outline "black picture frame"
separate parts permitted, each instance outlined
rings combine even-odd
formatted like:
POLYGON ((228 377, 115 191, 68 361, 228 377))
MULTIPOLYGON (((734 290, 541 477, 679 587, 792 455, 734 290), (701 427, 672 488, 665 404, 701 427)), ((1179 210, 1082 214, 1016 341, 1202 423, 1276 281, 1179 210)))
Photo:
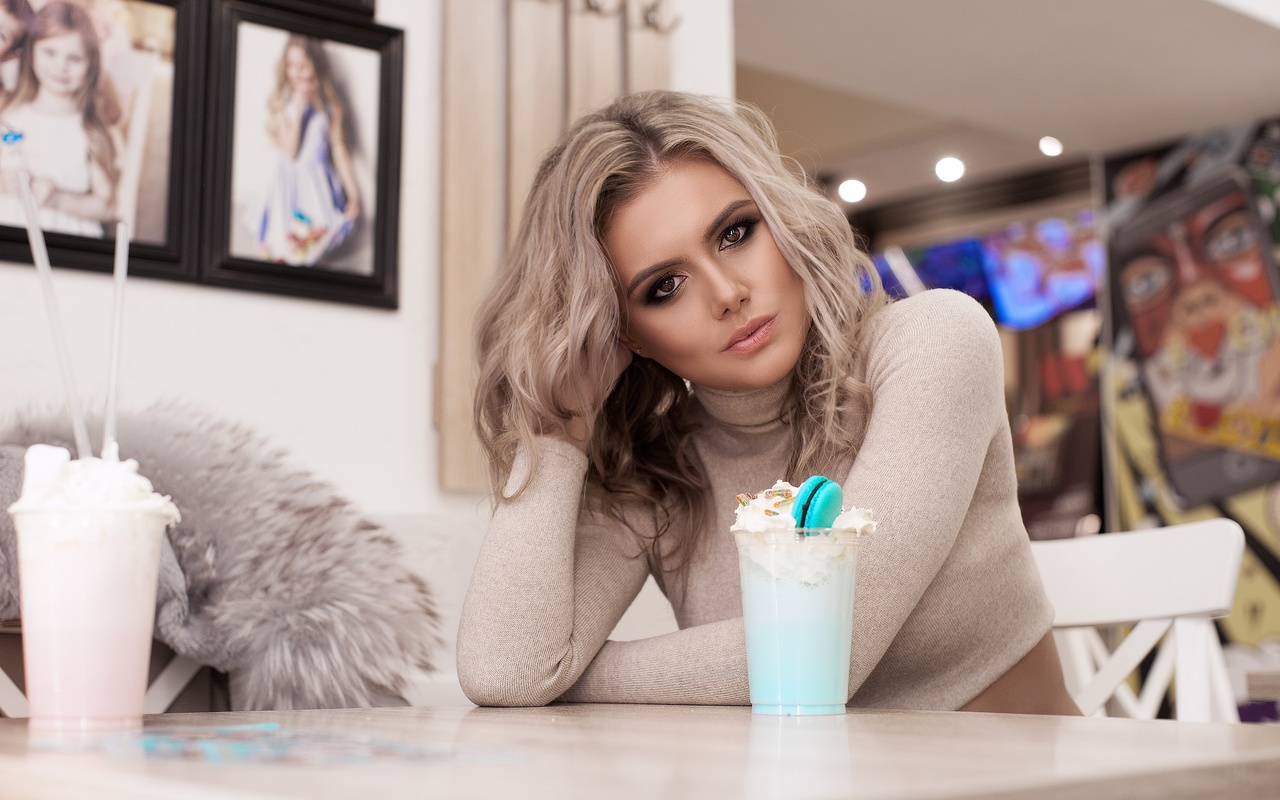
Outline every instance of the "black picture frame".
POLYGON ((318 13, 339 16, 353 14, 365 19, 372 20, 376 11, 376 0, 251 0, 256 3, 275 6, 285 10, 296 11, 303 13, 318 13))
MULTIPOLYGON (((199 197, 193 197, 188 187, 199 185, 201 164, 207 38, 205 28, 206 0, 126 0, 126 4, 173 8, 172 52, 164 57, 172 66, 142 74, 137 95, 121 96, 122 123, 127 122, 137 134, 149 138, 142 142, 138 171, 148 173, 132 193, 139 205, 154 197, 146 188, 163 185, 162 220, 153 207, 146 212, 151 221, 152 240, 137 240, 138 229, 131 230, 129 268, 132 275, 187 281, 196 280, 199 251, 199 197), (155 159, 155 124, 168 127, 168 141, 159 144, 167 150, 168 158, 155 159), (143 89, 150 95, 144 117, 127 116, 143 89), (169 94, 155 91, 157 79, 169 82, 172 75, 169 94), (161 163, 167 175, 155 174, 161 163), (156 231, 163 231, 162 240, 154 240, 156 231), (169 110, 166 124, 163 109, 167 103, 169 110)), ((115 233, 114 225, 104 222, 102 238, 44 230, 50 262, 55 266, 110 273, 112 269, 115 233)), ((0 223, 0 260, 33 263, 26 227, 0 223)), ((131 135, 118 140, 131 147, 131 135)), ((112 75, 104 58, 103 74, 112 75)), ((139 52, 141 48, 131 45, 130 52, 139 52)))
MULTIPOLYGON (((403 32, 367 21, 289 11, 277 5, 241 0, 210 0, 210 81, 213 88, 207 112, 211 124, 206 138, 204 206, 207 220, 199 280, 205 284, 388 308, 397 308, 397 252, 403 73, 403 32), (257 47, 239 49, 240 35, 253 36, 257 43, 273 36, 283 43, 291 33, 321 41, 324 47, 364 63, 367 73, 370 56, 376 54, 377 131, 362 144, 366 158, 365 182, 372 185, 372 192, 361 188, 359 204, 363 214, 372 209, 372 220, 365 218, 358 243, 350 239, 342 244, 369 248, 367 264, 361 260, 364 252, 352 250, 341 269, 323 264, 307 266, 282 263, 269 255, 247 255, 243 243, 247 215, 234 208, 248 192, 235 181, 236 138, 249 135, 248 110, 258 114, 262 104, 239 103, 236 96, 237 76, 243 55, 247 75, 252 75, 258 86, 276 81, 274 68, 261 75, 263 56, 257 47), (372 154, 368 152, 371 142, 377 142, 372 154)), ((246 159, 259 153, 256 148, 241 147, 246 159)), ((258 244, 265 253, 268 236, 260 236, 258 244)), ((359 123, 355 108, 346 117, 359 123)), ((355 102, 369 93, 353 92, 355 102)), ((240 166, 240 174, 258 175, 240 166)), ((276 44, 280 57, 286 48, 276 44)))

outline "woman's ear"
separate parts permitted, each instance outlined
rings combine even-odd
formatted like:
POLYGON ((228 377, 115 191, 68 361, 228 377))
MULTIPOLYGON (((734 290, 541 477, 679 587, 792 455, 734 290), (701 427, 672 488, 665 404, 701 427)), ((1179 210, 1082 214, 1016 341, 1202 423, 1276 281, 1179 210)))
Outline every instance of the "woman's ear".
POLYGON ((634 340, 627 336, 623 336, 619 338, 622 345, 632 352, 635 356, 642 356, 644 355, 643 351, 634 340))
POLYGON ((636 342, 625 330, 619 331, 618 339, 622 346, 629 350, 634 354, 639 355, 644 355, 636 342))

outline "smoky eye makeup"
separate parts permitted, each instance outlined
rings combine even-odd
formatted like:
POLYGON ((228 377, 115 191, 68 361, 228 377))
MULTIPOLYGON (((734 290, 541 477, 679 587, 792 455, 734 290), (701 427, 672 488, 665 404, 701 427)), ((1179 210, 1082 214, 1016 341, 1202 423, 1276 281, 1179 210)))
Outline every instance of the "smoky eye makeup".
POLYGON ((660 305, 667 302, 674 297, 687 277, 678 273, 671 272, 663 274, 652 281, 646 289, 643 295, 643 303, 647 306, 660 305))
POLYGON ((718 243, 718 250, 725 250, 742 244, 752 237, 761 220, 757 213, 747 213, 727 224, 722 231, 718 243))

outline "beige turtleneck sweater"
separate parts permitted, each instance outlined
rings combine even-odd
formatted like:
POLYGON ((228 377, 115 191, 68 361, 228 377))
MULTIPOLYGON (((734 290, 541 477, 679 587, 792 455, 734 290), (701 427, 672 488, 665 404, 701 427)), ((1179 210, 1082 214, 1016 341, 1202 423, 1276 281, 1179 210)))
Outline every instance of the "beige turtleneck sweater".
MULTIPOLYGON (((980 305, 958 292, 935 290, 893 304, 872 318, 866 379, 874 393, 874 408, 862 446, 842 483, 846 503, 872 508, 879 529, 860 544, 849 687, 853 706, 953 710, 966 704, 1024 656, 1049 629, 1054 615, 1043 590, 1017 506, 1012 443, 1003 401, 1002 356, 994 324, 980 305)), ((673 607, 680 631, 635 642, 608 641, 608 635, 641 588, 651 569, 637 535, 620 524, 579 512, 588 460, 577 448, 551 437, 537 440, 539 466, 528 489, 517 499, 499 504, 483 543, 462 612, 457 648, 458 677, 467 696, 480 705, 538 705, 555 701, 746 705, 749 700, 736 551, 730 529, 737 493, 765 488, 784 475, 791 434, 778 418, 787 382, 754 392, 729 393, 694 387, 700 429, 692 440, 711 483, 712 527, 689 565, 685 581, 673 573, 658 579, 673 607)), ((530 460, 523 452, 516 459, 511 486, 527 475, 530 460)), ((645 514, 629 516, 639 526, 645 514)))

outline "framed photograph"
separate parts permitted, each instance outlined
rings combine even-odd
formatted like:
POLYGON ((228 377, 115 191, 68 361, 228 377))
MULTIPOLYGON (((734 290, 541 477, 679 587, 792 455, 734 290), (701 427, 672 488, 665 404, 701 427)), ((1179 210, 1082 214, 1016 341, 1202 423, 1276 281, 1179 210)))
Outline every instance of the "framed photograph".
POLYGON ((129 223, 131 273, 194 280, 198 254, 196 205, 187 188, 199 183, 203 105, 200 101, 205 51, 202 8, 195 0, 0 0, 0 103, 0 250, 0 259, 31 262, 25 216, 17 182, 23 171, 28 175, 53 264, 110 272, 117 220, 129 223))
POLYGON ((204 283, 385 307, 397 306, 397 234, 403 55, 403 32, 367 22, 329 19, 236 0, 213 0, 212 60, 217 66, 206 159, 208 236, 200 281, 204 283))

